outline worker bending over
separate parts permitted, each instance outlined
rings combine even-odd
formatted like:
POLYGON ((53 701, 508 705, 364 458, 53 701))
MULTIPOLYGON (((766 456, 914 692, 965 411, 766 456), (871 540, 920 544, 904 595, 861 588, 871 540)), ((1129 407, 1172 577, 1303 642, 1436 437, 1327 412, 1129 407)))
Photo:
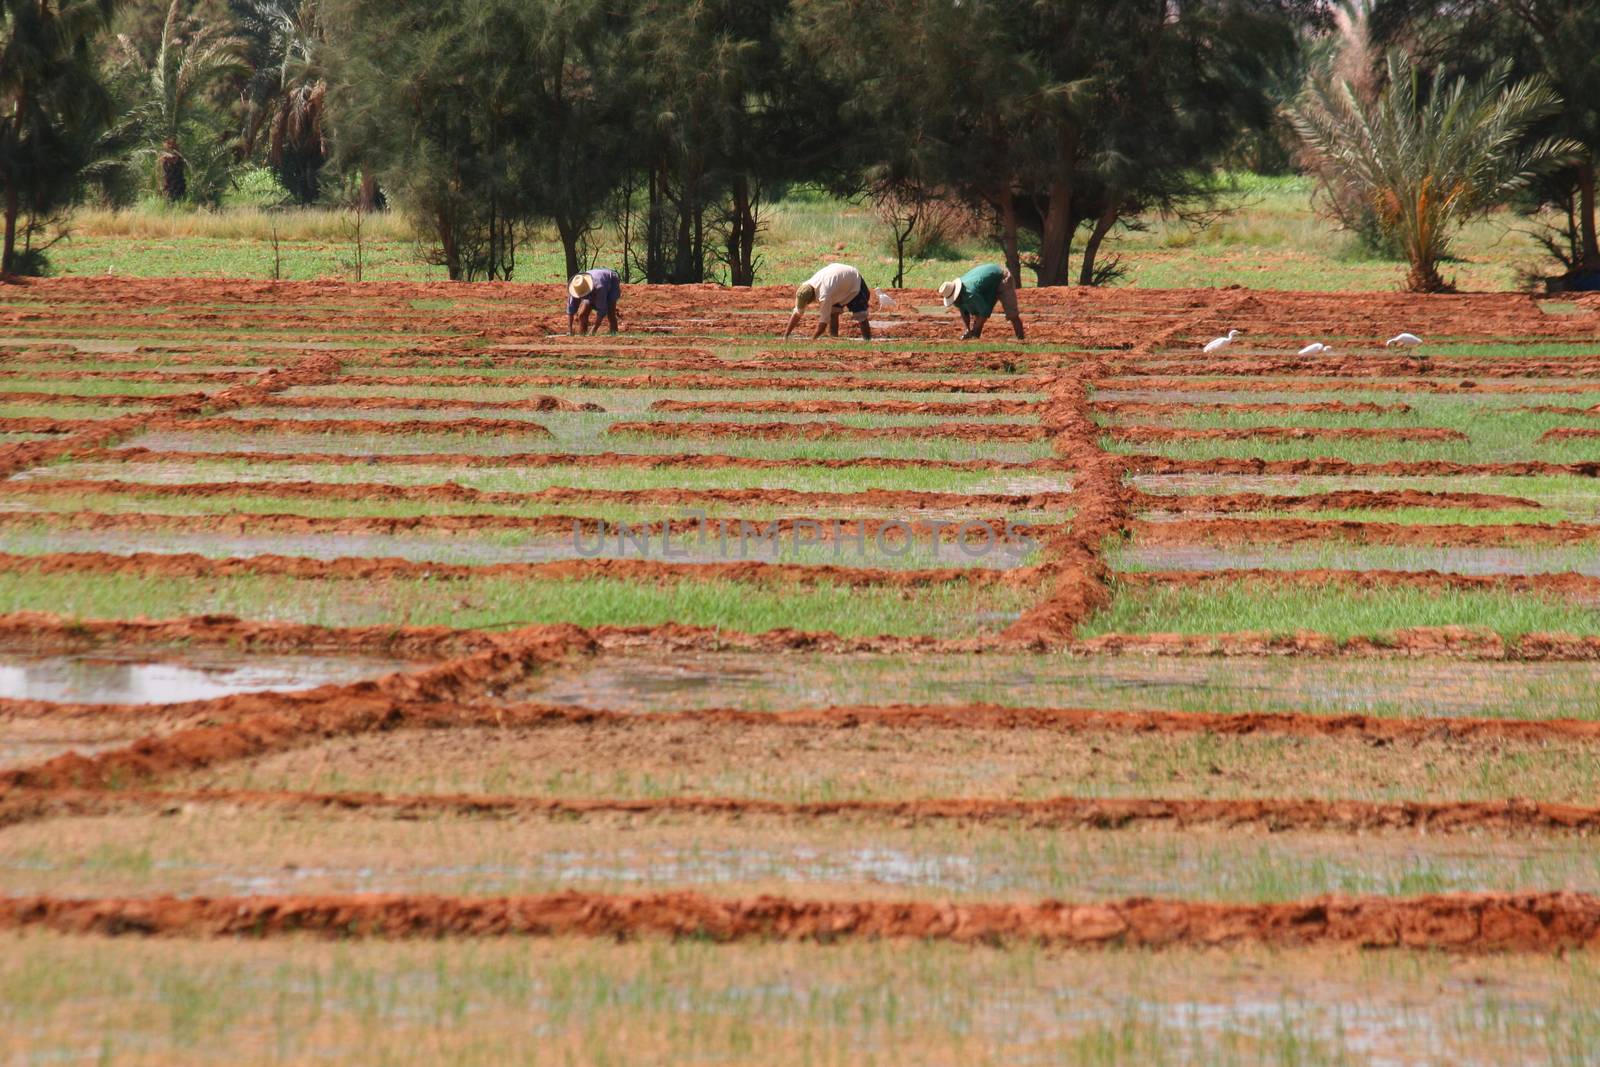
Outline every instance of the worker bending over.
POLYGON ((939 286, 938 293, 945 307, 957 307, 965 328, 962 340, 979 338, 998 298, 1019 342, 1025 339, 1024 329, 1018 308, 1015 282, 1008 270, 992 263, 973 268, 958 279, 954 279, 939 286))
POLYGON ((797 288, 793 312, 783 336, 786 340, 798 325, 805 310, 813 302, 819 303, 819 320, 813 339, 820 337, 825 329, 832 336, 838 336, 840 312, 847 310, 859 325, 863 339, 870 341, 872 336, 868 310, 870 294, 862 275, 855 267, 835 262, 826 266, 797 288))
POLYGON ((618 309, 621 293, 620 279, 615 271, 605 268, 595 268, 574 276, 569 283, 567 309, 569 335, 573 333, 574 319, 578 321, 578 334, 589 334, 590 316, 594 315, 594 333, 598 333, 602 318, 609 321, 609 333, 616 334, 619 328, 618 309))

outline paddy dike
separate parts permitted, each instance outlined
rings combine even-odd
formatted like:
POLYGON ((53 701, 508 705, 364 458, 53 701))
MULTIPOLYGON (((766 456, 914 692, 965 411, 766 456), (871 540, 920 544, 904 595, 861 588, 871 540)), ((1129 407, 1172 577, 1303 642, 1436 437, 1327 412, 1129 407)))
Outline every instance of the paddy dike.
POLYGON ((960 904, 883 901, 824 902, 773 897, 721 900, 690 892, 634 896, 570 893, 542 897, 486 899, 416 896, 53 899, 46 897, 0 899, 0 929, 38 928, 82 935, 220 937, 324 936, 346 938, 488 937, 691 937, 719 942, 884 939, 946 940, 974 944, 1032 943, 1063 947, 1164 947, 1260 944, 1284 947, 1335 945, 1368 948, 1418 948, 1462 952, 1551 952, 1600 946, 1600 899, 1577 893, 1464 894, 1405 899, 1328 897, 1302 902, 1254 905, 1142 899, 1102 904, 960 904))

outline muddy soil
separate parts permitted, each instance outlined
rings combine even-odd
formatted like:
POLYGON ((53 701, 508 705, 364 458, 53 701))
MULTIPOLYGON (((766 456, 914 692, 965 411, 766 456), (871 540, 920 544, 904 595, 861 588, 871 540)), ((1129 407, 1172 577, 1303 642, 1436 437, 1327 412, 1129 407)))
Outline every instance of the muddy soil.
POLYGON ((741 897, 785 893, 811 899, 852 900, 886 892, 904 900, 1027 902, 1052 898, 1102 902, 1156 895, 1204 901, 1292 899, 1338 891, 1398 897, 1412 880, 1425 880, 1449 892, 1514 891, 1532 883, 1563 885, 1577 893, 1600 890, 1589 844, 1571 836, 1507 839, 1439 835, 1350 835, 1289 831, 1268 836, 1157 828, 1121 835, 1047 827, 853 824, 848 820, 790 822, 755 813, 736 820, 684 813, 653 816, 647 827, 633 813, 593 814, 583 819, 492 821, 441 816, 422 822, 311 814, 287 821, 216 807, 180 813, 175 820, 137 816, 67 817, 7 829, 8 858, 0 858, 0 887, 10 894, 88 897, 146 892, 159 885, 182 897, 339 893, 541 894, 569 889, 593 892, 686 890, 741 897), (88 862, 91 856, 148 855, 149 865, 88 862))
POLYGON ((209 937, 336 936, 342 939, 493 936, 689 937, 720 942, 746 941, 947 940, 972 944, 1033 943, 1065 947, 1334 946, 1427 949, 1458 952, 1555 952, 1600 947, 1600 899, 1573 892, 1427 896, 1400 900, 1342 896, 1282 904, 1209 904, 1142 898, 1098 905, 917 904, 877 899, 831 902, 769 896, 754 900, 716 899, 680 892, 630 898, 577 893, 533 898, 473 900, 431 896, 322 896, 201 899, 15 899, 0 901, 0 929, 41 929, 80 934, 209 937))
POLYGON ((825 655, 800 653, 785 656, 783 673, 771 671, 772 657, 764 653, 631 650, 559 666, 507 691, 505 699, 631 712, 704 710, 722 708, 770 711, 827 704, 870 705, 892 697, 922 704, 1004 703, 1019 706, 1236 712, 1301 711, 1346 715, 1563 717, 1600 704, 1600 674, 1588 663, 1475 664, 1451 661, 1348 662, 1263 656, 1216 660, 1111 655, 1091 657, 1003 654, 976 656, 825 655))

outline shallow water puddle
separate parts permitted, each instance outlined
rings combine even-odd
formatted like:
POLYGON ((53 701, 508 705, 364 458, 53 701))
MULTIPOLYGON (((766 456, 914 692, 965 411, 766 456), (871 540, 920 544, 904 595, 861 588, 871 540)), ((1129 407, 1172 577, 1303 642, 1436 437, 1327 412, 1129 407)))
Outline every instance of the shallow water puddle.
POLYGON ((1290 711, 1413 715, 1543 717, 1600 714, 1600 685, 1600 667, 1582 663, 1480 663, 1445 661, 1338 661, 1277 657, 1202 659, 1128 656, 1004 655, 858 655, 788 654, 777 671, 771 656, 758 653, 680 653, 642 650, 613 653, 549 669, 508 693, 506 698, 629 711, 679 711, 729 707, 758 711, 906 702, 939 705, 982 703, 1023 706, 1212 711, 1290 711))
MULTIPOLYGON (((303 690, 330 683, 349 683, 406 668, 406 662, 379 657, 349 657, 243 654, 218 650, 184 650, 180 660, 167 655, 160 659, 142 658, 136 653, 118 654, 103 653, 40 656, 0 650, 0 697, 73 703, 148 704, 203 700, 246 692, 303 690)), ((15 733, 13 727, 0 724, 0 747, 15 733)))

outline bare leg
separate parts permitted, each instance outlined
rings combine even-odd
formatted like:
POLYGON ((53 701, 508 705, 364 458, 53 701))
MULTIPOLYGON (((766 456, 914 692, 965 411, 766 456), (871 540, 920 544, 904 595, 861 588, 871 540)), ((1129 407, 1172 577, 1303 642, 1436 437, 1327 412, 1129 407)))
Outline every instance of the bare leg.
POLYGON ((999 292, 999 299, 1006 317, 1012 325, 1016 338, 1020 341, 1025 339, 1025 333, 1019 310, 1016 286, 1014 280, 1008 271, 1003 273, 999 292))
POLYGON ((608 317, 610 333, 615 335, 619 330, 619 318, 617 309, 614 304, 608 311, 608 317))

